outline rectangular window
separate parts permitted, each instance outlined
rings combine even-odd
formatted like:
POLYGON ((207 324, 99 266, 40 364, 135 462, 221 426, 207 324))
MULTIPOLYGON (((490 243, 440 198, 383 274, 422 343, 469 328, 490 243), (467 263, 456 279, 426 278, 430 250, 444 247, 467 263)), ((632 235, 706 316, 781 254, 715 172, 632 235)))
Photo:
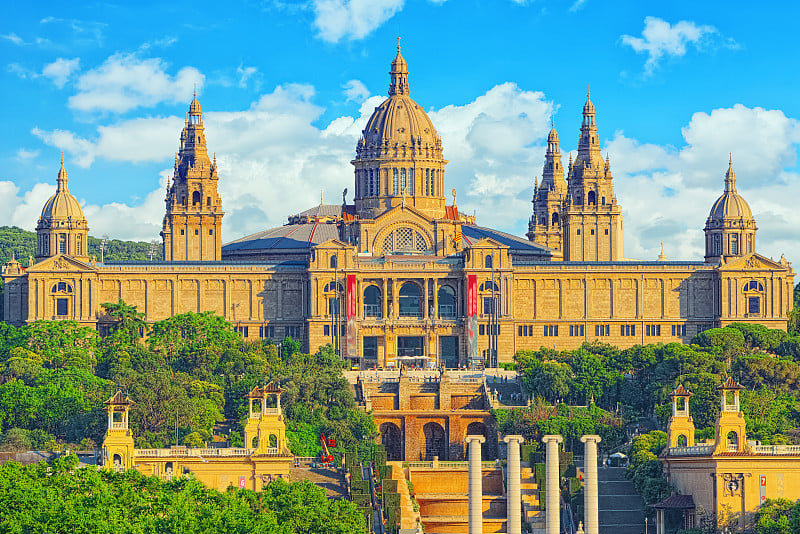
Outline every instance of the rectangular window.
POLYGON ((624 337, 626 337, 635 336, 635 325, 620 325, 620 335, 624 337))
POLYGON ((398 170, 397 168, 393 168, 393 195, 398 195, 399 184, 398 183, 398 170))
POLYGON ((646 335, 649 336, 660 336, 661 334, 660 325, 646 325, 646 335))
POLYGON ((489 315, 494 314, 495 309, 493 297, 484 297, 484 313, 485 315, 489 315))
POLYGON ((336 297, 328 299, 328 315, 338 316, 340 311, 340 299, 336 297))
POLYGON ((213 235, 213 229, 209 229, 209 235, 213 235))
POLYGON ((211 206, 211 197, 207 197, 207 206, 211 206))
POLYGON ((323 335, 326 336, 330 336, 330 325, 327 325, 327 324, 323 326, 323 335))
POLYGON ((485 326, 484 324, 480 324, 479 327, 479 335, 485 335, 485 326))
POLYGON ((748 314, 760 314, 760 297, 756 296, 754 297, 748 297, 748 314))
POLYGON ((82 253, 82 242, 81 237, 79 234, 76 238, 76 251, 77 255, 81 255, 82 253))
POLYGON ((199 235, 199 229, 195 229, 194 233, 195 235, 199 235))
POLYGON ((732 234, 730 237, 730 251, 731 255, 738 255, 739 253, 739 245, 738 234, 732 234))
POLYGON ((180 235, 184 235, 185 234, 185 230, 183 229, 180 230, 180 235))
POLYGON ((378 359, 378 336, 365 336, 363 339, 363 357, 366 359, 378 359))
POLYGON ((274 326, 263 326, 259 327, 259 336, 262 338, 274 338, 274 326))
POLYGON ((518 326, 518 337, 522 337, 523 335, 523 326, 518 326))
POLYGON ((610 336, 610 325, 595 325, 595 336, 599 337, 606 336, 610 336))
POLYGON ((249 327, 245 326, 234 326, 234 331, 241 334, 245 338, 249 337, 249 327))
POLYGON ((593 229, 590 230, 590 235, 595 235, 595 230, 593 229))
POLYGON ((683 325, 682 325, 678 324, 680 325, 672 325, 672 336, 679 337, 684 337, 686 334, 686 328, 685 324, 683 325))
POLYGON ((577 229, 577 235, 581 235, 581 230, 579 229, 577 229))
POLYGON ((67 251, 67 246, 66 235, 64 234, 60 234, 59 237, 59 253, 66 253, 67 251))
POLYGON ((584 325, 578 324, 574 325, 570 325, 570 331, 569 335, 573 337, 583 337, 584 335, 584 325))
POLYGON ((607 229, 604 230, 605 235, 609 235, 609 230, 607 229))
POLYGON ((285 330, 285 336, 291 337, 293 339, 298 340, 300 337, 300 327, 296 326, 286 326, 284 330, 285 330))
POLYGON ((558 336, 558 325, 545 325, 544 328, 544 336, 547 337, 554 337, 558 336))
POLYGON ((68 315, 68 298, 57 298, 56 301, 56 315, 60 316, 64 316, 68 315))

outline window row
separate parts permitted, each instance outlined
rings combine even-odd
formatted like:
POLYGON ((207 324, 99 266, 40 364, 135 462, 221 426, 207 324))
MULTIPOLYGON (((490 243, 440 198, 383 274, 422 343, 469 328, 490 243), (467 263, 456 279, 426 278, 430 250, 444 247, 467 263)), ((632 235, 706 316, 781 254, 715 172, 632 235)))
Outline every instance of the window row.
POLYGON ((500 335, 501 330, 499 324, 492 325, 490 324, 479 324, 478 335, 500 335))
MULTIPOLYGON (((576 231, 576 235, 581 235, 581 230, 579 227, 576 231)), ((609 229, 604 229, 604 235, 609 235, 609 229)), ((590 231, 590 235, 595 235, 595 229, 591 229, 590 231)))
MULTIPOLYGON (((266 325, 264 326, 259 326, 258 337, 264 339, 276 339, 276 327, 273 325, 266 325)), ((290 337, 296 340, 300 339, 302 330, 300 326, 294 326, 288 325, 283 327, 283 337, 290 337)), ((245 338, 249 337, 249 326, 234 326, 234 331, 240 334, 245 338)))
MULTIPOLYGON (((51 252, 50 234, 43 233, 38 235, 37 243, 38 255, 45 256, 49 256, 51 252)), ((57 246, 56 253, 66 254, 71 252, 68 245, 68 235, 63 233, 55 235, 57 246)), ((84 255, 84 249, 83 236, 79 234, 75 236, 75 246, 74 255, 84 255)))
MULTIPOLYGON (((199 235, 199 229, 195 229, 194 231, 194 235, 199 235)), ((208 235, 213 235, 213 229, 209 229, 208 231, 208 235)), ((183 229, 180 230, 180 235, 185 235, 185 230, 183 229)))
MULTIPOLYGON (((331 329, 332 331, 331 325, 327 324, 323 326, 323 335, 326 336, 330 336, 331 334, 331 329)), ((346 334, 346 326, 347 325, 344 324, 340 325, 340 330, 339 335, 343 338, 346 334)), ((334 333, 335 331, 335 326, 333 329, 334 333)))
MULTIPOLYGON (((381 169, 363 169, 357 172, 357 183, 359 188, 356 197, 376 197, 382 195, 387 195, 399 196, 403 195, 416 196, 415 181, 415 168, 392 168, 390 178, 390 169, 384 167, 381 180, 381 169)), ((441 172, 441 170, 427 168, 419 169, 421 181, 420 194, 428 196, 435 196, 441 193, 437 193, 436 181, 441 172)))
MULTIPOLYGON (((423 318, 423 298, 420 286, 412 282, 406 282, 401 287, 398 293, 398 316, 423 318)), ((383 297, 381 289, 373 284, 364 289, 363 300, 363 316, 370 318, 382 318, 383 312, 383 297)), ((445 285, 440 287, 437 293, 438 309, 438 317, 446 319, 453 319, 457 317, 456 294, 453 287, 445 285)), ((340 297, 328 297, 328 314, 336 316, 341 314, 340 297)), ((332 281, 324 287, 326 292, 335 291, 336 287, 332 281)), ((343 286, 338 283, 338 293, 343 293, 343 286)))

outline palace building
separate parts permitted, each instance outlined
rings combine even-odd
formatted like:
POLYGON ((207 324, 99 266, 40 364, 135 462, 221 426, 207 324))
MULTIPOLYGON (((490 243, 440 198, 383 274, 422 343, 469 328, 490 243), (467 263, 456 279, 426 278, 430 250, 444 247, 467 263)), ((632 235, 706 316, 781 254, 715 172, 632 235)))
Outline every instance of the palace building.
POLYGON ((692 261, 627 261, 622 256, 622 211, 615 194, 610 158, 602 155, 595 105, 587 96, 576 157, 564 169, 555 126, 548 137, 542 181, 536 184, 527 239, 485 227, 457 208, 455 189, 449 204, 445 176, 445 147, 428 115, 411 97, 408 66, 399 49, 391 65, 388 98, 375 109, 354 149, 354 200, 336 205, 321 204, 289 217, 287 224, 221 244, 223 207, 215 158, 209 158, 201 108, 195 94, 181 137, 172 180, 168 183, 162 233, 165 262, 100 262, 87 255, 88 222, 69 188, 62 161, 56 194, 46 203, 37 226, 37 256, 24 267, 14 258, 4 266, 5 320, 18 325, 41 319, 72 319, 89 326, 103 326, 102 303, 123 299, 154 321, 185 312, 213 311, 233 323, 246 338, 296 338, 310 351, 331 342, 344 357, 363 367, 397 366, 403 363, 426 366, 497 365, 498 361, 510 361, 518 349, 577 348, 585 341, 600 340, 623 347, 650 342, 687 342, 701 330, 743 321, 784 329, 793 299, 793 272, 786 258, 774 261, 756 253, 756 224, 746 201, 738 194, 732 162, 724 176, 724 193, 714 202, 705 227, 705 256, 692 261))

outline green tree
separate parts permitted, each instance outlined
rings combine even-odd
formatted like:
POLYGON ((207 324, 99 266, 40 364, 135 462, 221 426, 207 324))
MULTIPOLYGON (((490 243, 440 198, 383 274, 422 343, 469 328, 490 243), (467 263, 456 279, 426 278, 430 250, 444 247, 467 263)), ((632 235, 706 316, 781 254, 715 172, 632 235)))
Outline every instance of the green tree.
POLYGON ((55 321, 40 320, 22 328, 23 335, 27 337, 29 350, 43 357, 47 366, 53 368, 74 366, 93 369, 96 362, 96 355, 99 338, 95 330, 81 325, 76 321, 69 320, 55 321))
POLYGON ((572 370, 569 365, 563 363, 546 361, 535 367, 527 367, 525 373, 523 380, 523 387, 530 393, 541 395, 550 403, 554 403, 558 400, 567 398, 570 393, 572 382, 571 376, 572 370))
POLYGON ((107 316, 113 320, 108 337, 104 341, 106 345, 126 347, 135 343, 144 335, 147 330, 147 324, 145 320, 145 314, 138 312, 136 306, 128 305, 120 298, 117 303, 106 303, 100 304, 107 316))

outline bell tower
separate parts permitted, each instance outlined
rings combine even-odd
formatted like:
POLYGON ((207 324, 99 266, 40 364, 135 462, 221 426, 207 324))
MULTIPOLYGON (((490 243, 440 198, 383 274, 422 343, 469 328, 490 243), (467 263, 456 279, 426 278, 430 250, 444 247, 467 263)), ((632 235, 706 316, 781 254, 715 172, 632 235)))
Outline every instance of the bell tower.
POLYGON ((714 454, 729 452, 743 452, 747 451, 746 432, 746 422, 740 409, 739 394, 743 387, 729 376, 717 389, 720 393, 720 411, 716 423, 715 434, 716 438, 714 454))
POLYGON ((568 192, 562 220, 564 246, 563 253, 565 261, 622 261, 622 212, 615 196, 609 158, 604 161, 601 152, 594 106, 588 94, 583 110, 583 119, 577 157, 570 167, 568 177, 568 192))
POLYGON ((119 471, 133 468, 133 460, 134 442, 129 426, 129 411, 136 404, 118 390, 117 393, 104 403, 108 415, 107 432, 102 446, 103 462, 104 467, 119 471))
POLYGON ((541 184, 536 184, 534 189, 533 206, 533 214, 529 223, 528 239, 544 246, 558 250, 562 250, 562 243, 561 220, 563 203, 567 193, 567 185, 564 178, 564 173, 559 144, 559 138, 553 122, 551 130, 548 136, 548 143, 541 184))
POLYGON ((201 107, 197 99, 195 90, 194 98, 191 103, 188 116, 181 134, 180 149, 176 157, 172 183, 167 185, 166 210, 161 233, 164 249, 164 260, 169 261, 219 261, 221 257, 221 224, 223 215, 221 199, 218 193, 218 178, 216 158, 212 162, 208 156, 201 107))
POLYGON ((263 387, 256 387, 244 397, 249 400, 249 408, 248 419, 244 429, 245 448, 254 450, 253 455, 289 455, 285 432, 285 425, 282 413, 280 397, 284 390, 271 381, 270 383, 263 387), (275 407, 268 408, 267 404, 274 395, 275 401, 275 407), (258 409, 254 411, 253 401, 259 401, 258 409))
POLYGON ((695 442, 695 427, 689 411, 689 399, 693 394, 687 390, 680 383, 672 392, 669 396, 672 400, 672 414, 668 422, 667 443, 668 448, 675 447, 694 446, 695 442))

